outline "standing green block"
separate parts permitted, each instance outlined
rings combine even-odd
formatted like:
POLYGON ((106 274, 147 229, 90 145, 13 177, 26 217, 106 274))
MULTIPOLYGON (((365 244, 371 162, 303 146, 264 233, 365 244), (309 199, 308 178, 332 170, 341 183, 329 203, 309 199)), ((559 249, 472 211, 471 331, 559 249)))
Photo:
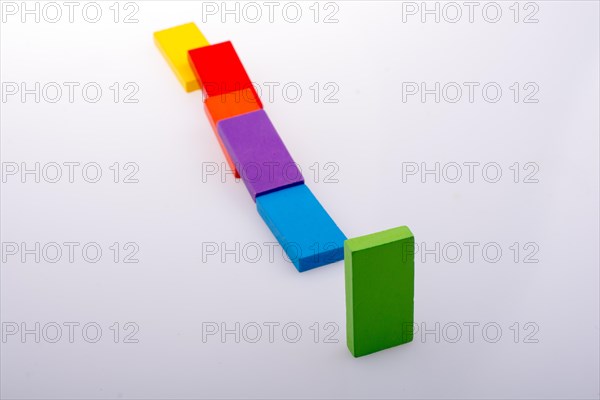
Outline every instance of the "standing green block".
POLYGON ((347 343, 350 351, 356 358, 365 355, 412 341, 413 337, 414 305, 414 236, 408 227, 403 226, 372 234, 346 240, 344 244, 347 331, 347 343))

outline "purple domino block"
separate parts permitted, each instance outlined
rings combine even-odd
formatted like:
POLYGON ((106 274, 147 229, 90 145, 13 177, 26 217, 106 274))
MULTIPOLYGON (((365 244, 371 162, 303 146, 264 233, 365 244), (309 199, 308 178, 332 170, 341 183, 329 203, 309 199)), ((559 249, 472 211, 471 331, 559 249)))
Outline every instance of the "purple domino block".
POLYGON ((280 189, 303 183, 303 177, 273 125, 263 109, 222 120, 218 124, 218 132, 221 139, 233 161, 254 201, 256 201, 256 197, 280 189))

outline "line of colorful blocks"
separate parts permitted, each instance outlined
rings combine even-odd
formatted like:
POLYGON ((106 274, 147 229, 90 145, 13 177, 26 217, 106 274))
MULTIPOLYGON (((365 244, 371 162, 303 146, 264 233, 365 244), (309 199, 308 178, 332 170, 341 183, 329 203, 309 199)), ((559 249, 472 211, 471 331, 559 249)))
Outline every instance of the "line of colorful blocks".
POLYGON ((193 23, 179 26, 155 33, 155 41, 187 91, 200 87, 203 92, 205 111, 229 165, 242 180, 257 205, 257 210, 286 252, 299 272, 343 260, 343 244, 346 237, 304 183, 303 176, 264 109, 251 81, 231 42, 226 42, 210 45, 193 23), (197 83, 189 82, 190 70, 197 83), (188 64, 181 62, 185 52, 188 64), (186 48, 181 43, 194 46, 186 48))
POLYGON ((187 93, 202 88, 204 100, 204 109, 229 166, 243 182, 256 204, 256 209, 300 273, 345 258, 346 305, 347 313, 347 344, 352 354, 357 357, 412 341, 414 282, 414 237, 406 226, 348 240, 306 185, 300 171, 268 116, 252 83, 231 42, 210 45, 195 24, 189 23, 154 33, 156 43, 187 93))

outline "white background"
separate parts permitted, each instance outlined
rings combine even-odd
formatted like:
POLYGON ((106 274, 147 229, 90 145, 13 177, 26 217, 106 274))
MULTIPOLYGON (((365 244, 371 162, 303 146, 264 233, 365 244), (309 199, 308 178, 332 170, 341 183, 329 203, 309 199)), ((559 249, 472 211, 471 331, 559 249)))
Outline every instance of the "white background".
POLYGON ((19 173, 4 177, 1 198, 3 261, 1 271, 1 317, 3 330, 40 327, 39 344, 34 334, 5 336, 1 348, 1 394, 3 398, 542 398, 599 398, 599 263, 598 250, 599 114, 599 6, 594 1, 521 3, 516 23, 513 2, 498 2, 503 14, 496 24, 485 20, 481 2, 469 23, 468 8, 459 2, 463 15, 458 22, 407 14, 408 3, 342 1, 321 10, 316 24, 313 2, 299 2, 303 17, 295 24, 284 19, 281 4, 269 23, 267 6, 259 2, 264 17, 258 23, 203 13, 202 2, 137 2, 114 19, 113 2, 100 2, 103 13, 98 23, 85 22, 79 5, 70 24, 65 5, 60 22, 4 14, 1 30, 1 152, 3 167, 68 162, 99 163, 103 176, 97 184, 84 181, 80 166, 70 184, 65 166, 58 184, 19 173), (186 95, 153 44, 152 32, 194 20, 212 43, 231 39, 254 82, 278 82, 272 101, 263 94, 266 109, 315 194, 349 238, 408 224, 419 246, 434 250, 416 255, 415 317, 419 327, 413 343, 355 360, 346 348, 343 262, 299 274, 276 247, 270 260, 268 243, 275 242, 242 183, 202 173, 225 161, 203 112, 200 91, 186 95), (479 82, 472 103, 465 88, 459 102, 412 96, 403 101, 403 82, 426 82, 428 88, 453 82, 479 82), (7 253, 10 242, 33 248, 36 244, 79 242, 73 264, 65 253, 57 263, 7 253), (19 84, 78 82, 72 104, 66 91, 56 104, 43 95, 6 96, 7 81, 19 84), (118 82, 123 97, 126 83, 137 85, 136 103, 115 102, 110 86, 118 82), (104 90, 99 101, 91 104, 82 97, 81 86, 94 81, 104 90), (82 259, 81 245, 94 242, 104 251, 96 264, 82 259), (482 97, 481 87, 491 81, 502 87, 502 97, 493 104, 482 97), (233 334, 202 337, 211 322, 231 330, 239 323, 239 344, 233 334), (437 184, 434 174, 404 176, 409 164, 444 170, 437 184), (88 343, 80 330, 89 322, 103 328, 98 343, 88 343), (503 175, 497 183, 488 182, 495 174, 482 175, 483 164, 499 165, 503 175), (137 263, 122 263, 128 241, 138 245, 137 263), (136 163, 138 183, 123 183, 126 162, 136 163), (522 102, 528 81, 538 88, 536 104, 522 102), (538 168, 534 183, 525 183, 525 162, 538 168), (292 88, 285 99, 281 87, 291 83, 303 91, 297 103, 292 88), (302 337, 293 344, 294 329, 281 333, 287 323, 302 328, 302 337), (124 335, 137 325, 136 343, 124 343, 124 335), (52 322, 62 326, 62 337, 53 344, 52 322), (463 166, 461 179, 453 184, 453 163, 463 166), (470 183, 466 162, 480 162, 470 183), (271 344, 265 323, 278 323, 271 344), (203 251, 213 243, 234 253, 203 251), (522 91, 517 103, 510 87, 517 81, 522 91), (110 246, 116 241, 122 249, 116 263, 110 246), (79 323, 70 344, 67 322, 79 323), (121 20, 136 8, 137 24, 121 20), (262 337, 254 344, 254 324, 262 326, 262 337), (534 11, 538 23, 524 23, 522 18, 534 11), (119 184, 109 166, 120 162, 119 184), (323 18, 335 10, 336 23, 323 23, 323 18), (476 242, 472 260, 464 243, 476 242), (118 344, 110 327, 119 322, 118 344), (468 323, 478 324, 470 341, 468 323), (337 87, 331 104, 323 99, 337 87), (318 102, 314 98, 315 81, 320 88, 318 102), (521 171, 515 184, 514 162, 521 171), (463 334, 455 340, 457 325, 463 334))

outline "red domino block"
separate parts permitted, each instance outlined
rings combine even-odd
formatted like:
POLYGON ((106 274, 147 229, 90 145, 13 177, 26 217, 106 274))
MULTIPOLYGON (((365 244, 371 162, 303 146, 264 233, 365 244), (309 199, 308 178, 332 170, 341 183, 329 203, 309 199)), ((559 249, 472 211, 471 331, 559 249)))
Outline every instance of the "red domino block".
POLYGON ((247 89, 251 89, 261 108, 262 104, 243 65, 240 60, 231 42, 229 41, 221 43, 190 50, 188 53, 188 60, 193 71, 196 77, 201 84, 205 99, 232 92, 247 89))
POLYGON ((234 172, 236 178, 241 178, 237 170, 234 163, 231 158, 218 133, 217 124, 223 120, 250 112, 256 111, 261 109, 257 98, 256 98, 252 89, 245 89, 243 90, 210 97, 205 100, 204 107, 206 114, 228 163, 230 167, 234 172))

